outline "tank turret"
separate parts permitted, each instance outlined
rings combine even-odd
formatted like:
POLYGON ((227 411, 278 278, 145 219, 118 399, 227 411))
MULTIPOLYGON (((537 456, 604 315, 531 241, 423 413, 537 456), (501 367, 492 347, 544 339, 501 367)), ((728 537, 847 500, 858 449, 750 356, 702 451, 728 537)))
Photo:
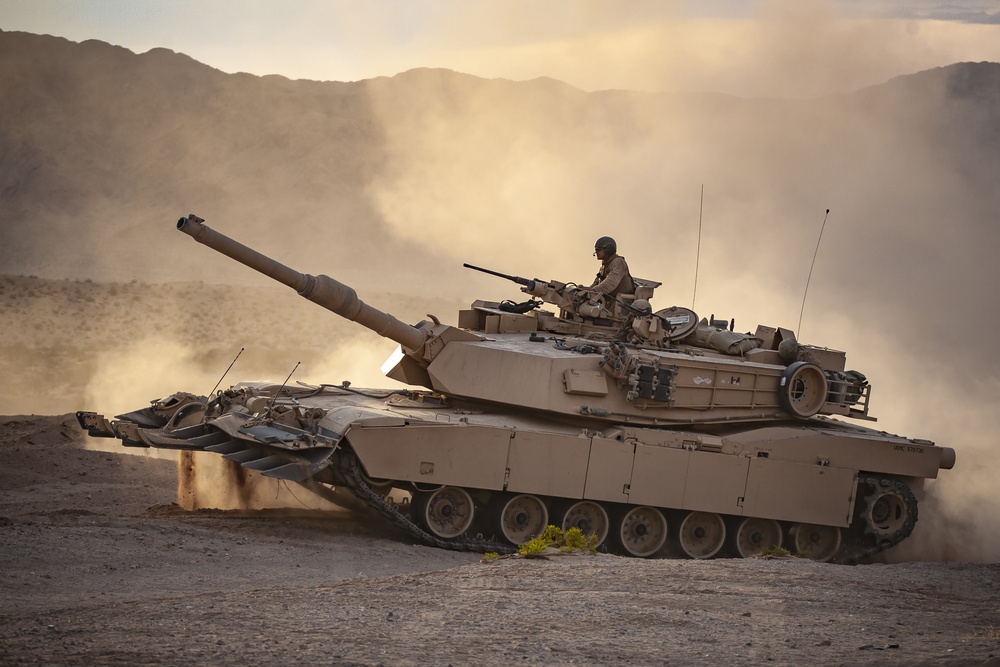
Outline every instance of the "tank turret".
POLYGON ((387 376, 423 390, 359 390, 349 386, 241 383, 206 398, 181 391, 111 421, 94 412, 78 412, 79 423, 92 435, 120 438, 125 445, 214 452, 267 476, 298 482, 323 496, 346 491, 425 543, 447 548, 505 550, 540 533, 548 523, 589 534, 597 545, 634 557, 671 553, 700 559, 726 553, 747 557, 781 545, 818 560, 860 560, 906 539, 916 523, 916 500, 909 485, 955 465, 952 449, 843 422, 834 416, 869 421, 870 386, 865 375, 847 368, 845 353, 800 343, 789 329, 759 325, 754 333, 738 333, 733 322, 674 306, 654 311, 651 302, 658 282, 635 278, 636 293, 609 298, 572 283, 524 278, 466 265, 516 283, 529 298, 524 302, 479 300, 460 312, 456 327, 433 318, 410 326, 360 300, 354 289, 328 276, 299 273, 207 227, 202 219, 190 214, 176 225, 194 239, 294 289, 301 296, 400 345, 384 367, 387 376), (407 512, 384 499, 387 489, 401 489, 413 496, 407 512))
MULTIPOLYGON (((207 227, 202 219, 192 215, 179 220, 176 227, 197 241, 296 290, 298 294, 401 345, 386 373, 394 379, 463 399, 483 400, 523 409, 604 420, 654 424, 759 421, 810 417, 816 414, 866 415, 869 386, 858 373, 851 384, 846 379, 843 353, 797 345, 786 364, 777 349, 764 349, 764 339, 700 324, 692 311, 676 307, 648 314, 633 305, 636 300, 648 302, 657 283, 639 279, 637 293, 612 299, 569 283, 527 279, 466 265, 511 280, 537 300, 515 305, 480 300, 459 315, 459 327, 425 321, 411 326, 361 301, 353 288, 325 275, 314 276, 291 269, 207 227), (540 308, 541 302, 557 306, 556 314, 540 308)), ((791 332, 775 330, 767 339, 771 348, 778 341, 795 341, 791 332)))

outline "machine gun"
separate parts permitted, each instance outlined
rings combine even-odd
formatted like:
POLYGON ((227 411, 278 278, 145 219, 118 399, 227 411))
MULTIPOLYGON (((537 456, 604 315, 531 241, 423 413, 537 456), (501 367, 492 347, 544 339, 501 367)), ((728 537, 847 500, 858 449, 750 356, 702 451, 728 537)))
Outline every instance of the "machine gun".
MULTIPOLYGON (((620 319, 613 315, 613 304, 609 303, 607 308, 602 308, 601 304, 590 303, 595 295, 591 290, 573 283, 565 283, 557 281, 547 281, 540 279, 528 279, 503 273, 465 263, 464 267, 506 279, 522 286, 521 291, 538 298, 543 302, 559 307, 563 318, 578 316, 592 319, 605 318, 620 319)), ((506 309, 512 312, 526 312, 540 305, 534 299, 520 304, 509 304, 506 309)))
POLYGON ((464 263, 463 267, 481 272, 509 280, 523 286, 530 286, 536 282, 544 282, 539 279, 528 279, 516 276, 506 274, 496 271, 464 263))

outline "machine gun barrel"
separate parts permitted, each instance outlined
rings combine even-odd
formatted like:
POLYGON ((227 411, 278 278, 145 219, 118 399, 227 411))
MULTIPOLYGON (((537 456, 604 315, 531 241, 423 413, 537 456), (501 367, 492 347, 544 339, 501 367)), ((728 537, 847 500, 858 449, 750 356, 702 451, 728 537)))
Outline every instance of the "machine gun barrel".
POLYGON ((468 268, 495 276, 503 278, 524 286, 529 286, 536 281, 516 276, 510 275, 464 263, 463 267, 468 268))
POLYGON ((202 224, 204 220, 192 214, 177 221, 177 229, 189 235, 197 241, 295 290, 301 296, 347 319, 358 323, 414 352, 423 348, 427 338, 425 332, 402 322, 390 315, 366 304, 358 298, 354 289, 325 275, 314 276, 296 271, 202 224))

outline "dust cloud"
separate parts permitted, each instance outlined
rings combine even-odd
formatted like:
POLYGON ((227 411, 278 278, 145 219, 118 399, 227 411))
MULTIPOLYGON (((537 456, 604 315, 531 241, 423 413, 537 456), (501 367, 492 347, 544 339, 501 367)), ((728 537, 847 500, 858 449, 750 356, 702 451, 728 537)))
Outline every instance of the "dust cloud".
POLYGON ((181 451, 178 458, 178 506, 189 511, 204 509, 237 510, 251 510, 288 508, 331 511, 342 509, 296 484, 264 476, 250 471, 239 464, 216 455, 202 452, 181 451))
MULTIPOLYGON (((956 448, 957 467, 929 486, 911 557, 996 561, 1000 553, 1000 521, 993 512, 968 513, 974 508, 995 506, 990 478, 1000 459, 992 441, 1000 427, 994 408, 1000 363, 987 344, 1000 319, 992 304, 1000 268, 992 257, 1000 243, 995 211, 1000 209, 1000 142, 990 117, 999 108, 997 68, 971 64, 960 70, 939 70, 856 93, 790 101, 609 92, 589 96, 585 104, 574 104, 580 95, 553 81, 486 85, 430 70, 407 72, 395 88, 372 86, 372 106, 386 127, 388 166, 370 185, 381 214, 397 235, 447 251, 460 260, 528 277, 588 283, 597 267, 590 255, 594 238, 612 234, 635 275, 662 281, 653 306, 690 305, 694 299, 696 250, 700 244, 696 310, 735 319, 739 330, 752 330, 759 324, 799 329, 801 341, 848 351, 848 366, 866 373, 874 386, 872 413, 886 430, 956 448), (831 209, 806 300, 805 286, 826 209, 831 209)), ((806 95, 813 91, 773 64, 814 47, 801 69, 848 81, 863 61, 884 62, 876 31, 850 30, 810 11, 785 8, 751 63, 806 95), (817 20, 823 29, 807 30, 817 20)), ((471 290, 513 297, 512 287, 478 275, 467 279, 471 290)))
POLYGON ((168 396, 177 391, 185 391, 198 395, 208 395, 222 378, 221 388, 226 388, 238 381, 283 381, 288 377, 290 385, 299 382, 310 384, 338 384, 347 380, 354 386, 375 387, 404 386, 382 376, 378 369, 393 350, 392 343, 368 341, 360 342, 348 336, 346 340, 325 350, 299 350, 301 359, 285 364, 278 357, 290 357, 293 351, 274 356, 274 350, 260 349, 265 346, 257 341, 252 350, 243 353, 226 376, 222 377, 227 365, 219 355, 212 355, 212 362, 198 356, 198 349, 187 343, 152 336, 114 350, 101 351, 96 358, 96 369, 86 387, 83 404, 98 406, 108 414, 120 414, 144 407, 152 400, 168 396))
POLYGON ((380 370, 394 349, 393 345, 386 345, 386 340, 379 343, 372 341, 363 342, 358 341, 351 346, 336 346, 305 370, 300 380, 307 384, 341 384, 346 381, 356 388, 389 388, 398 389, 407 386, 383 375, 380 370))
MULTIPOLYGON (((207 396, 222 376, 216 363, 207 363, 203 352, 189 342, 149 335, 129 344, 99 352, 94 361, 95 371, 86 387, 82 405, 98 406, 110 416, 146 407, 150 401, 181 391, 207 396)), ((173 453, 138 448, 125 451, 129 453, 176 459, 178 464, 178 504, 188 510, 211 508, 225 510, 285 508, 329 510, 338 508, 298 485, 252 473, 238 464, 213 454, 186 452, 173 453)), ((241 354, 222 389, 236 381, 259 380, 281 381, 295 368, 289 383, 331 383, 350 382, 356 386, 403 387, 400 383, 382 377, 377 371, 385 356, 379 345, 350 342, 315 353, 315 360, 306 355, 306 362, 286 369, 276 360, 264 358, 252 351, 241 354)), ((122 452, 118 442, 89 439, 91 448, 122 452)))
POLYGON ((177 391, 187 391, 198 394, 207 394, 218 378, 214 377, 195 360, 195 349, 190 344, 171 339, 149 337, 110 351, 99 352, 96 361, 96 369, 86 389, 85 405, 99 405, 111 415, 120 414, 148 406, 150 401, 168 396, 177 391))

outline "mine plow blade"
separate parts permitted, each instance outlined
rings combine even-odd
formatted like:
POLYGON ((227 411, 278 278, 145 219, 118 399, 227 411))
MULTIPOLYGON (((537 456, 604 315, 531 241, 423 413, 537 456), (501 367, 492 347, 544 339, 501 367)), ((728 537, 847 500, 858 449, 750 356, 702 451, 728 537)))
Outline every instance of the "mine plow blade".
POLYGON ((110 422, 102 415, 95 412, 79 411, 75 414, 79 424, 87 433, 90 437, 114 438, 118 437, 112 428, 110 422))

